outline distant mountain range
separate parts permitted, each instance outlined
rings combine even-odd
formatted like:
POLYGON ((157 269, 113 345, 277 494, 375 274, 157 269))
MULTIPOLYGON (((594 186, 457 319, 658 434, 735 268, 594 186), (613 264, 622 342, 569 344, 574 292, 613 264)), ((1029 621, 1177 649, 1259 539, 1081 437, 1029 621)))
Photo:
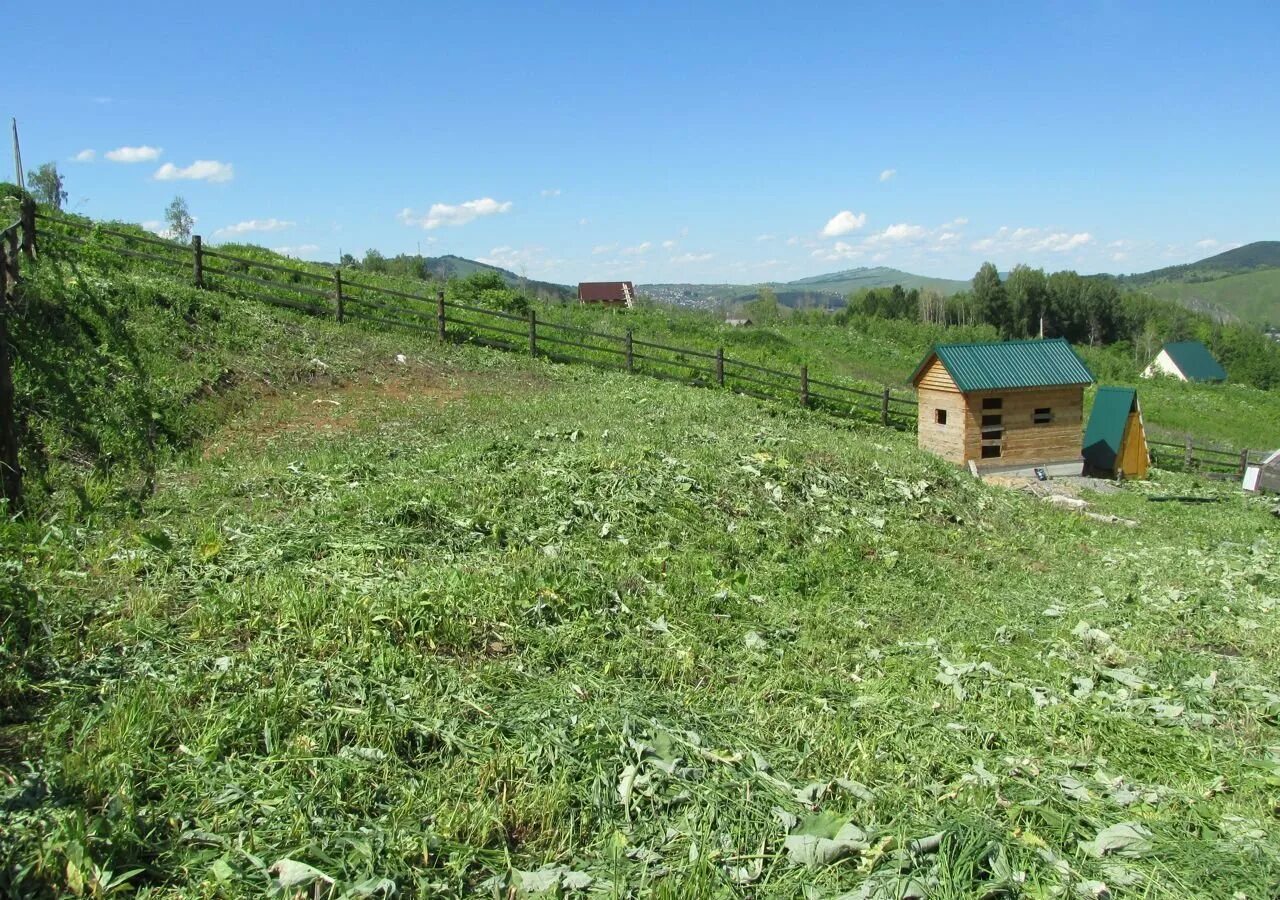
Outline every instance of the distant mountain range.
POLYGON ((554 299, 561 300, 576 299, 576 288, 554 283, 532 280, 502 268, 478 261, 452 255, 423 258, 423 265, 430 276, 437 279, 465 278, 477 272, 485 271, 498 273, 507 284, 533 294, 542 299, 554 299))
MULTIPOLYGON (((1112 279, 1122 286, 1142 290, 1225 320, 1239 320, 1280 327, 1280 241, 1261 241, 1242 246, 1192 263, 1127 275, 1096 275, 1112 279)), ((637 285, 637 292, 659 302, 688 307, 715 309, 753 300, 764 286, 773 290, 781 303, 794 308, 842 308, 847 295, 862 289, 900 285, 905 289, 933 290, 947 296, 970 287, 969 281, 928 277, 886 267, 862 267, 789 281, 754 284, 651 283, 637 285)), ((527 279, 500 267, 450 255, 425 259, 428 272, 436 278, 465 277, 476 271, 497 271, 508 283, 546 299, 572 299, 577 295, 574 287, 527 279)))
POLYGON ((922 276, 887 267, 862 267, 785 282, 771 282, 752 285, 730 284, 695 284, 665 283, 637 285, 637 291, 660 301, 684 306, 715 307, 753 300, 764 286, 772 289, 782 304, 796 308, 805 306, 835 308, 844 306, 846 295, 864 289, 900 285, 905 289, 934 290, 946 296, 968 288, 970 282, 922 276))

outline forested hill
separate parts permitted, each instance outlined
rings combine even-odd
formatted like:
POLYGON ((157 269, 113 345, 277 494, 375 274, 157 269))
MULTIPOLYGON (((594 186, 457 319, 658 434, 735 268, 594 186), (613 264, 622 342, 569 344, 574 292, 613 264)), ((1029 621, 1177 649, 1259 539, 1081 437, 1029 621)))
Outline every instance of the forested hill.
POLYGON ((1121 276, 1117 279, 1128 285, 1138 286, 1167 281, 1205 281, 1263 269, 1280 268, 1280 241, 1258 241, 1220 253, 1192 263, 1167 267, 1143 273, 1121 276))
POLYGON ((494 265, 453 255, 426 257, 414 254, 401 254, 394 257, 385 257, 376 250, 370 250, 359 260, 349 256, 343 257, 343 264, 379 274, 390 274, 445 281, 457 278, 466 278, 479 272, 492 272, 500 276, 507 285, 533 297, 546 300, 568 300, 576 297, 576 290, 569 286, 530 279, 494 265))
POLYGON ((1193 310, 1208 314, 1221 321, 1240 320, 1265 326, 1280 327, 1280 241, 1260 241, 1230 250, 1193 263, 1165 268, 1116 278, 1121 285, 1142 290, 1162 299, 1171 300, 1193 310))

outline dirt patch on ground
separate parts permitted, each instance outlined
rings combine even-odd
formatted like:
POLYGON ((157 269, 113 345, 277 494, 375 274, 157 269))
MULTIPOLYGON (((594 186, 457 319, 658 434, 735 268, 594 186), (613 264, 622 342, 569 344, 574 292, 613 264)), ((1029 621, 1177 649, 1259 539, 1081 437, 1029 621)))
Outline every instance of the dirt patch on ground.
POLYGON ((235 446, 263 446, 280 435, 299 434, 336 435, 356 429, 364 422, 396 407, 402 410, 437 408, 477 395, 499 395, 518 388, 523 391, 545 388, 546 381, 528 373, 478 372, 439 367, 405 360, 397 361, 342 378, 335 377, 279 386, 264 386, 243 413, 231 420, 208 442, 201 455, 206 459, 222 456, 235 446))

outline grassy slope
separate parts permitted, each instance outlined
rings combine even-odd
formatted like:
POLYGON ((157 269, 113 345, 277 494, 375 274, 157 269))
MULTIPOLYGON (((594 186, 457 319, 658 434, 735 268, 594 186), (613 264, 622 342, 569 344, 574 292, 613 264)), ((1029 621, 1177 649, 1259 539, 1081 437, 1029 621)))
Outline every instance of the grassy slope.
MULTIPOLYGON (((928 881, 935 897, 967 897, 1007 883, 1035 896, 1100 877, 1123 897, 1263 895, 1280 875, 1274 801, 1280 762, 1277 638, 1280 552, 1266 504, 1224 491, 1221 505, 1149 504, 1143 493, 1210 490, 1174 476, 1095 501, 1098 508, 1139 520, 1136 530, 1101 524, 973 481, 914 450, 912 438, 724 395, 405 338, 392 340, 287 314, 263 315, 343 369, 257 391, 257 399, 158 474, 158 492, 136 518, 7 526, 8 581, 40 598, 32 655, 44 663, 16 693, 43 704, 41 718, 5 732, 6 757, 39 761, 4 790, 0 850, 27 867, 13 891, 142 866, 134 881, 155 896, 260 896, 272 861, 287 857, 317 866, 347 888, 392 877, 405 894, 470 895, 484 880, 555 863, 646 896, 833 894, 901 871, 928 881), (815 834, 856 822, 871 848, 838 865, 809 869, 789 862, 778 808, 815 834), (1123 820, 1150 830, 1150 852, 1098 861, 1077 842, 1123 820), (940 832, 940 850, 895 860, 891 843, 940 832)), ((225 297, 227 315, 255 312, 225 297)))
MULTIPOLYGON (((666 310, 603 311, 554 306, 539 314, 541 318, 620 335, 629 326, 638 337, 707 351, 723 345, 727 356, 794 372, 807 364, 814 379, 837 377, 842 381, 874 390, 887 384, 903 395, 910 391, 909 379, 924 353, 936 341, 990 340, 995 336, 987 328, 944 329, 900 321, 870 320, 844 328, 831 325, 785 324, 737 329, 724 326, 713 316, 666 310)), ((1263 391, 1242 385, 1186 385, 1167 380, 1145 380, 1138 377, 1138 367, 1112 353, 1090 351, 1087 347, 1080 351, 1103 383, 1137 386, 1149 432, 1162 439, 1177 440, 1190 436, 1198 445, 1249 448, 1280 447, 1280 391, 1263 391)))
POLYGON ((1144 290, 1161 299, 1173 300, 1195 309, 1210 307, 1223 310, 1243 320, 1280 326, 1280 268, 1273 268, 1194 283, 1166 281, 1143 286, 1144 290))

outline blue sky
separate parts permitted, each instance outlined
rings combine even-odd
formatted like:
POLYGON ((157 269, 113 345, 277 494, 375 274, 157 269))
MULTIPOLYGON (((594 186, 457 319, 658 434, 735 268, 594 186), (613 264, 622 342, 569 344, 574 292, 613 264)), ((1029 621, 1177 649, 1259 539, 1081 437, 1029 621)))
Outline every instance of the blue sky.
POLYGON ((316 260, 364 250, 459 254, 548 280, 725 281, 784 280, 859 266, 889 265, 924 274, 968 278, 983 260, 1092 271, 1135 271, 1196 259, 1240 243, 1280 237, 1280 7, 1273 3, 743 4, 383 4, 368 10, 349 4, 69 4, 6 24, 6 110, 19 120, 26 168, 51 159, 64 171, 72 209, 92 216, 155 223, 174 194, 185 196, 206 241, 246 240, 316 260))

